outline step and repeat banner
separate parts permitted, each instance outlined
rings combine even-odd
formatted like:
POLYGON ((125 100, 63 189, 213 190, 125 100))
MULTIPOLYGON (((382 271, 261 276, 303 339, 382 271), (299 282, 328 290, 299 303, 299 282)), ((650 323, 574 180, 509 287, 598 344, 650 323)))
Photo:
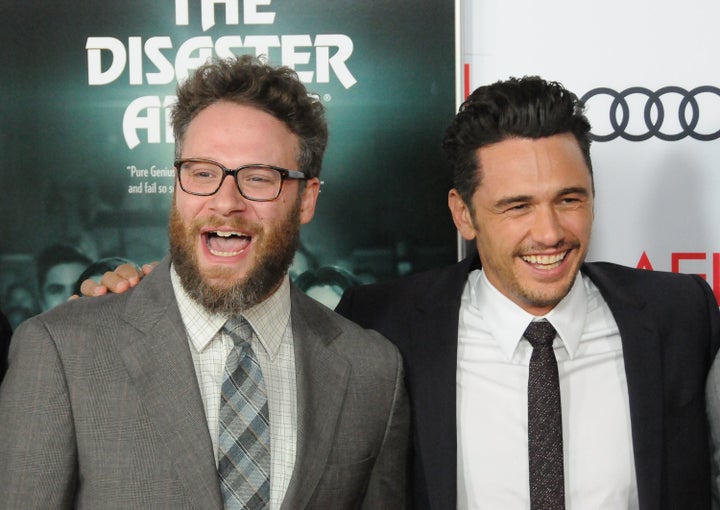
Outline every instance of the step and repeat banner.
POLYGON ((564 0, 518 0, 507 2, 476 0, 460 0, 461 52, 458 79, 460 97, 479 86, 512 76, 537 75, 559 82, 585 100, 593 135, 592 154, 596 189, 595 222, 589 259, 612 261, 635 267, 704 275, 720 298, 720 124, 720 68, 717 64, 720 42, 716 35, 720 4, 709 0, 639 2, 614 0, 599 2, 564 0))
POLYGON ((79 274, 91 265, 115 265, 120 259, 140 263, 161 259, 167 249, 166 223, 174 185, 172 162, 173 142, 167 119, 177 82, 210 57, 247 53, 267 56, 270 63, 290 66, 326 106, 331 135, 322 177, 324 182, 315 219, 302 232, 302 246, 292 273, 307 286, 322 281, 336 290, 351 283, 381 280, 454 261, 456 253, 455 233, 446 210, 447 175, 440 145, 441 134, 456 110, 454 5, 444 0, 396 0, 360 2, 349 0, 129 0, 124 2, 32 0, 2 3, 0 114, 2 119, 0 188, 5 193, 0 208, 0 304, 13 323, 64 300, 79 274))

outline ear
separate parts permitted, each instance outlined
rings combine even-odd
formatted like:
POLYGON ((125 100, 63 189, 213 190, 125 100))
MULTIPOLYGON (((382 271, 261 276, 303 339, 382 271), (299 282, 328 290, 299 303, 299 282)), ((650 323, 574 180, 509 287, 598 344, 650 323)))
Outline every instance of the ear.
POLYGON ((448 205, 454 222, 457 229, 463 238, 469 241, 477 237, 470 210, 461 197, 457 190, 454 188, 450 190, 448 197, 448 205))
POLYGON ((301 194, 300 215, 300 224, 306 224, 313 218, 318 196, 320 189, 320 182, 318 178, 313 178, 305 181, 305 186, 301 194))

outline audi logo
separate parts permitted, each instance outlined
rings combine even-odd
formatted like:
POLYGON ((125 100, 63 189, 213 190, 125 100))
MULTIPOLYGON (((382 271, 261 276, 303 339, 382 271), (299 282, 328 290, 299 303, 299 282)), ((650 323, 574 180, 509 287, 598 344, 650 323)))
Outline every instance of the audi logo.
POLYGON ((720 129, 713 132, 706 132, 698 126, 701 119, 701 104, 705 113, 703 124, 720 119, 720 89, 713 86, 699 86, 689 91, 678 86, 666 86, 654 92, 645 87, 632 87, 620 92, 603 87, 590 90, 581 99, 586 106, 588 116, 594 125, 607 118, 610 124, 610 133, 595 133, 596 126, 591 134, 593 140, 602 142, 614 140, 619 137, 629 141, 643 141, 653 137, 668 141, 676 141, 689 137, 702 141, 708 141, 720 138, 720 129))

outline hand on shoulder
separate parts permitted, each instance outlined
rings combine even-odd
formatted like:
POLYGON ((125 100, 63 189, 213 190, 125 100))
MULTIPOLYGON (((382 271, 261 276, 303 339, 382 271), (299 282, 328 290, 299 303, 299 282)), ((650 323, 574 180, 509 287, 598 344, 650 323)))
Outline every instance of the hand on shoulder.
POLYGON ((123 264, 119 266, 113 271, 106 272, 102 277, 99 283, 91 279, 85 280, 81 285, 81 290, 82 296, 88 297, 99 296, 109 293, 122 293, 137 285, 143 277, 148 274, 157 266, 158 262, 152 262, 139 268, 132 264, 123 264))

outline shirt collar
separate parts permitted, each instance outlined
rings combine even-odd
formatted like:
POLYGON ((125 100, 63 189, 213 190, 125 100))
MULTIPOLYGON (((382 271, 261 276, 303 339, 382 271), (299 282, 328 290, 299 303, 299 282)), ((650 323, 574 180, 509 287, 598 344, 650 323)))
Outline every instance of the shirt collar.
POLYGON ((571 360, 577 351, 587 315, 587 301, 581 273, 578 274, 568 294, 545 316, 539 317, 531 315, 509 299, 490 283, 482 269, 471 272, 468 278, 470 289, 470 303, 483 318, 492 337, 496 339, 500 348, 509 361, 512 358, 527 326, 534 319, 545 318, 555 327, 561 342, 571 360))
MULTIPOLYGON (((269 357, 273 360, 279 349, 290 318, 290 287, 289 278, 285 274, 279 288, 262 302, 250 308, 241 314, 250 324, 258 341, 269 357)), ((188 295, 182 285, 174 267, 171 267, 171 282, 186 330, 191 341, 198 352, 202 352, 208 346, 227 320, 227 316, 208 312, 205 308, 188 295)))

